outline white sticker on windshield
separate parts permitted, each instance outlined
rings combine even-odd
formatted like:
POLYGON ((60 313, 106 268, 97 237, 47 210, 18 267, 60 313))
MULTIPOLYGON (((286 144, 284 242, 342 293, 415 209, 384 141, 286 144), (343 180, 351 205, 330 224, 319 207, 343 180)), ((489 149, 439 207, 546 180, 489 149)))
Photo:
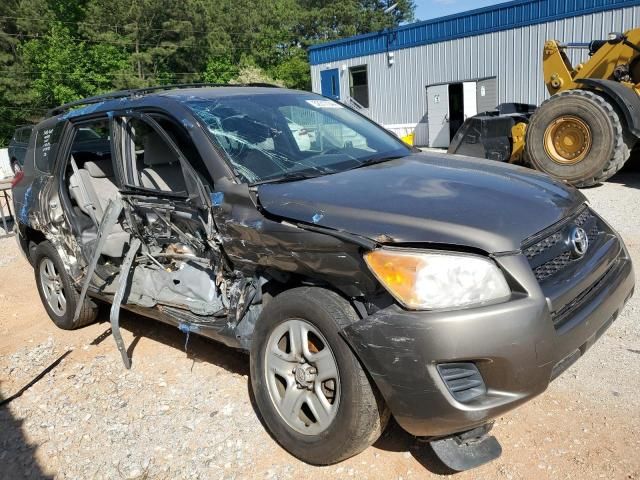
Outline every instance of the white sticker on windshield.
POLYGON ((327 109, 332 108, 344 108, 343 106, 336 102, 334 102, 330 100, 317 100, 313 99, 315 100, 306 100, 306 102, 313 106, 317 108, 323 108, 327 109))

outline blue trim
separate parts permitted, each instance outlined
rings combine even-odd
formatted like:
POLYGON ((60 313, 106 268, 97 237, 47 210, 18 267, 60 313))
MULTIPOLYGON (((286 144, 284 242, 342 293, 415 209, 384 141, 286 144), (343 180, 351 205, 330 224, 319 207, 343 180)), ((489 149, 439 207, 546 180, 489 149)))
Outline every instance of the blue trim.
POLYGON ((373 54, 413 47, 522 27, 605 11, 640 5, 640 0, 517 0, 430 20, 401 26, 390 30, 365 34, 309 47, 309 58, 311 65, 315 65, 373 54))

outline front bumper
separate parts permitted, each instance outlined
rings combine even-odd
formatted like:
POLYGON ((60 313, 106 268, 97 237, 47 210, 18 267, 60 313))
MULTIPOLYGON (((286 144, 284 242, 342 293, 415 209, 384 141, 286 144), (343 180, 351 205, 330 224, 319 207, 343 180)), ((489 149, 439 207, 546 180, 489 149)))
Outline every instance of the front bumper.
POLYGON ((572 311, 571 320, 561 329, 554 327, 548 301, 531 275, 529 264, 523 255, 505 257, 499 260, 515 278, 525 278, 527 294, 515 294, 510 302, 472 309, 443 312, 424 312, 408 311, 393 305, 345 328, 342 332, 374 380, 399 424, 408 432, 417 436, 443 436, 468 430, 486 423, 543 392, 552 380, 582 355, 611 324, 634 291, 634 268, 623 245, 613 271, 602 284, 590 291, 572 311), (438 363, 473 362, 479 370, 486 385, 486 393, 465 402, 456 401, 437 370, 438 363))

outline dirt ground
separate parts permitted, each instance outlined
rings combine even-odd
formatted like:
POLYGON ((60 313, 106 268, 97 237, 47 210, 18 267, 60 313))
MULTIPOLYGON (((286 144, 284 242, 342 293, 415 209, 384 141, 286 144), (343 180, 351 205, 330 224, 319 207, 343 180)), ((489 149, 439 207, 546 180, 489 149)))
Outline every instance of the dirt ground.
MULTIPOLYGON (((134 367, 126 372, 108 329, 108 312, 101 315, 102 322, 72 333, 56 329, 41 306, 30 266, 20 254, 13 238, 0 240, 0 398, 8 398, 67 350, 72 350, 56 368, 6 407, 0 407, 0 478, 155 479, 201 478, 226 479, 254 478, 275 479, 303 478, 428 479, 445 475, 427 444, 421 443, 393 424, 376 444, 359 455, 340 464, 322 468, 305 465, 280 448, 263 427, 248 395, 248 357, 202 338, 192 337, 185 353, 185 336, 174 328, 131 314, 125 314, 122 323, 134 367)), ((571 478, 640 479, 640 302, 637 294, 603 338, 577 363, 552 384, 546 393, 496 421, 494 432, 504 448, 500 459, 474 470, 455 475, 456 479, 560 479, 571 478)), ((621 232, 640 270, 640 171, 626 170, 604 185, 584 191, 594 207, 621 232)))

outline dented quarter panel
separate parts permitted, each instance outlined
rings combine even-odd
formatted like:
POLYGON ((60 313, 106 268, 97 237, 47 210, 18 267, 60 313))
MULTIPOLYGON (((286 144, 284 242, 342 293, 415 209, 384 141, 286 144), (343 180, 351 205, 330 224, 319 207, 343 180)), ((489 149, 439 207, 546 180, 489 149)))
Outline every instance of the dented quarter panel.
POLYGON ((17 228, 22 235, 27 228, 42 233, 46 239, 50 241, 64 261, 65 268, 72 278, 76 278, 78 274, 76 252, 74 248, 75 239, 68 234, 59 203, 55 174, 58 148, 62 137, 57 137, 58 143, 42 145, 48 149, 48 155, 52 173, 43 172, 38 169, 35 163, 36 142, 40 131, 53 129, 58 123, 57 119, 48 119, 36 127, 36 135, 32 135, 23 167, 24 177, 13 189, 13 195, 14 209, 17 213, 17 228))

